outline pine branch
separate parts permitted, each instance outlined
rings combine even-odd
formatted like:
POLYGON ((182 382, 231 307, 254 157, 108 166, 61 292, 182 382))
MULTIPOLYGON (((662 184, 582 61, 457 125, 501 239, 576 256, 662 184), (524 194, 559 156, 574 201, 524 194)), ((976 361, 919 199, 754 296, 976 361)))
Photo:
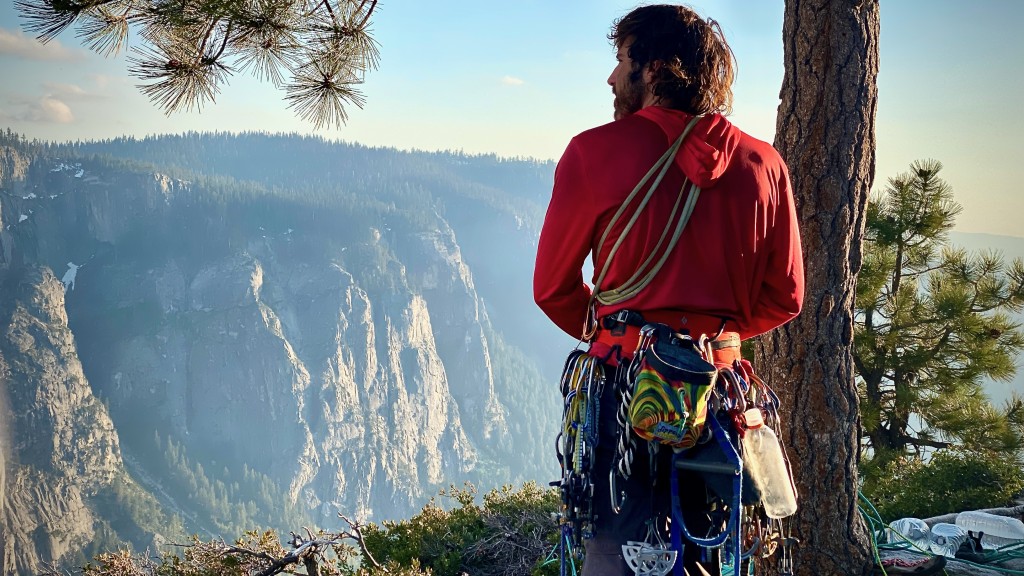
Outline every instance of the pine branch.
POLYGON ((14 6, 24 20, 22 26, 26 31, 36 35, 37 39, 43 43, 47 43, 73 24, 78 17, 87 9, 100 6, 115 0, 14 0, 14 6))
POLYGON ((323 0, 318 7, 321 6, 325 8, 331 18, 332 22, 337 23, 337 17, 335 13, 330 4, 330 0, 323 0))
POLYGON ((182 43, 173 43, 152 49, 135 49, 135 56, 129 58, 130 63, 129 72, 146 83, 139 85, 141 91, 168 114, 180 109, 197 110, 207 101, 213 101, 219 90, 219 85, 230 72, 228 68, 218 62, 204 58, 196 59, 190 45, 182 43))
POLYGON ((80 20, 77 36, 85 46, 106 57, 120 52, 135 27, 142 42, 128 59, 130 73, 143 81, 138 88, 168 115, 180 109, 196 110, 213 101, 234 70, 242 70, 285 90, 284 101, 298 116, 313 123, 317 128, 329 125, 340 127, 347 121, 347 106, 363 107, 364 97, 356 87, 363 82, 366 71, 378 68, 381 49, 369 32, 372 17, 378 7, 378 0, 228 0, 211 2, 192 0, 14 0, 25 27, 46 43, 80 20))
MULTIPOLYGON (((372 0, 371 4, 360 22, 357 26, 358 29, 364 29, 368 23, 371 16, 377 5, 378 0, 372 0)), ((363 0, 360 5, 356 11, 356 13, 361 13, 366 3, 366 0, 363 0)))
POLYGON ((945 246, 947 234, 961 208, 952 199, 952 189, 938 176, 942 165, 934 161, 914 162, 909 172, 892 179, 884 195, 871 199, 867 214, 864 261, 855 309, 855 367, 863 384, 858 390, 872 413, 865 413, 865 435, 874 448, 919 451, 969 443, 959 420, 945 416, 949 410, 970 410, 975 420, 988 422, 985 433, 1010 454, 1020 450, 1006 441, 1002 426, 1009 416, 984 413, 986 403, 980 395, 980 377, 1002 378, 1013 372, 1013 355, 1024 347, 1024 339, 1002 314, 1024 306, 1024 284, 1024 264, 1015 264, 1007 273, 1000 255, 989 253, 969 258, 966 251, 945 246), (938 442, 926 432, 910 431, 910 417, 915 414, 952 442, 938 442), (910 382, 902 375, 914 373, 919 377, 910 382))
POLYGON ((233 25, 233 22, 229 22, 223 37, 221 45, 219 49, 215 55, 213 55, 211 59, 214 61, 218 60, 223 54, 230 38, 233 25))
POLYGON ((103 6, 83 13, 83 21, 76 35, 88 48, 105 57, 119 53, 127 40, 129 32, 128 16, 130 12, 132 4, 128 2, 126 7, 119 15, 114 13, 110 8, 103 6))
POLYGON ((293 109, 299 117, 312 122, 316 128, 331 125, 340 126, 346 122, 347 114, 344 107, 344 103, 351 103, 362 109, 365 101, 364 96, 354 87, 362 82, 352 75, 350 65, 339 57, 316 58, 297 70, 292 80, 286 87, 288 107, 293 109))
POLYGON ((250 6, 250 10, 233 21, 235 28, 234 36, 231 41, 239 50, 238 67, 240 71, 246 71, 252 68, 254 75, 261 81, 268 80, 276 87, 282 86, 284 82, 283 70, 291 70, 294 66, 300 42, 295 32, 301 21, 295 11, 284 9, 282 5, 274 0, 260 0, 250 6))

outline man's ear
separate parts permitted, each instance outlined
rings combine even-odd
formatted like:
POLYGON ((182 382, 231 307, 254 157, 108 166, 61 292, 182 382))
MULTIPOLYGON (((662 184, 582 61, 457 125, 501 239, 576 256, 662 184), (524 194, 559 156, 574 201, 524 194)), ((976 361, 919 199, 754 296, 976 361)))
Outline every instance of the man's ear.
POLYGON ((654 76, 660 69, 663 65, 663 61, 657 60, 659 61, 653 61, 649 63, 644 67, 643 74, 643 79, 645 83, 649 85, 653 80, 654 76))

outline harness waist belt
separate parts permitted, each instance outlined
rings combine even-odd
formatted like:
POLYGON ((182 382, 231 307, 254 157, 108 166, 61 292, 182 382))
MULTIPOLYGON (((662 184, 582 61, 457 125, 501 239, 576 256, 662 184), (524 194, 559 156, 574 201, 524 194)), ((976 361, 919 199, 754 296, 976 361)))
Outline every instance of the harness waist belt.
MULTIPOLYGON (((614 346, 619 346, 622 359, 631 358, 640 340, 640 330, 644 324, 652 322, 663 323, 681 332, 687 331, 696 338, 705 333, 710 337, 715 335, 723 326, 723 318, 715 316, 678 311, 646 311, 642 313, 629 310, 620 310, 599 318, 599 329, 590 349, 590 355, 600 357, 608 357, 610 365, 617 365, 617 357, 610 355, 614 346)), ((735 332, 723 332, 711 344, 715 364, 720 367, 732 365, 733 361, 741 359, 739 334, 735 332)))
POLYGON ((725 348, 740 346, 740 340, 738 334, 734 333, 724 333, 718 338, 710 343, 712 350, 717 350, 725 348))

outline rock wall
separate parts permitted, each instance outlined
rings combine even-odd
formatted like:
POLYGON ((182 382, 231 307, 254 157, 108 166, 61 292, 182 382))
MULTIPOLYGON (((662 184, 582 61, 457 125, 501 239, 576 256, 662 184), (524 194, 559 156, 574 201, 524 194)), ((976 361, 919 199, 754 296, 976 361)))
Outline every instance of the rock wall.
MULTIPOLYGON (((282 491, 284 500, 321 526, 337 528, 337 513, 372 520, 407 517, 445 486, 471 481, 484 488, 525 479, 548 480, 532 446, 522 447, 524 422, 510 423, 510 399, 538 401, 537 412, 548 408, 527 382, 498 375, 496 355, 508 366, 511 347, 500 342, 452 226, 441 215, 389 216, 389 226, 358 214, 325 229, 316 210, 304 211, 301 198, 275 201, 302 216, 295 229, 272 225, 275 211, 230 195, 220 200, 207 185, 98 160, 70 160, 38 155, 30 160, 0 153, 0 270, 3 341, 0 345, 0 408, 13 415, 0 421, 0 496, 4 500, 2 572, 28 574, 38 566, 32 562, 63 559, 97 541, 114 511, 97 506, 97 496, 128 477, 125 468, 185 522, 187 531, 215 534, 215 528, 159 475, 157 450, 171 441, 214 478, 262 474, 282 491)), ((532 429, 530 439, 548 432, 532 429)))
POLYGON ((118 437, 108 413, 90 389, 77 356, 74 338, 68 327, 61 282, 46 268, 27 269, 19 279, 8 278, 3 288, 9 297, 0 309, 3 331, 0 335, 0 409, 3 413, 0 435, 0 494, 3 506, 0 516, 0 532, 4 535, 0 556, 0 571, 6 574, 36 573, 44 562, 55 562, 84 548, 95 536, 95 516, 87 501, 103 487, 111 484, 122 470, 118 437))
POLYGON ((478 443, 508 439, 497 395, 473 285, 458 281, 459 292, 402 293, 374 299, 340 263, 283 262, 270 245, 255 253, 236 254, 202 267, 189 279, 182 278, 185 265, 172 260, 143 273, 126 266, 91 266, 80 271, 74 299, 99 305, 79 318, 85 354, 93 359, 91 381, 116 414, 142 411, 158 422, 166 422, 174 436, 218 453, 231 454, 225 460, 263 472, 289 488, 290 497, 329 519, 341 511, 389 517, 413 512, 440 487, 473 478, 478 443), (105 302, 95 293, 115 294, 115 301, 105 302), (429 305, 462 297, 459 304, 429 305))

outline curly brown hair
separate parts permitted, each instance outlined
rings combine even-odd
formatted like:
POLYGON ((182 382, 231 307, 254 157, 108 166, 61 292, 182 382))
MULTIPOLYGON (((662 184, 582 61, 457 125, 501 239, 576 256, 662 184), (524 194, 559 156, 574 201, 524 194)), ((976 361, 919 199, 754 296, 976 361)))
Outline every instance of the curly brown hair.
POLYGON ((660 98, 664 105, 693 114, 704 114, 713 112, 730 113, 733 99, 731 87, 734 79, 736 66, 733 53, 716 21, 702 18, 690 7, 678 5, 651 5, 637 8, 613 24, 609 39, 618 47, 624 42, 629 42, 628 55, 632 62, 630 78, 633 82, 640 82, 643 69, 650 65, 653 76, 651 87, 654 96, 660 98))

